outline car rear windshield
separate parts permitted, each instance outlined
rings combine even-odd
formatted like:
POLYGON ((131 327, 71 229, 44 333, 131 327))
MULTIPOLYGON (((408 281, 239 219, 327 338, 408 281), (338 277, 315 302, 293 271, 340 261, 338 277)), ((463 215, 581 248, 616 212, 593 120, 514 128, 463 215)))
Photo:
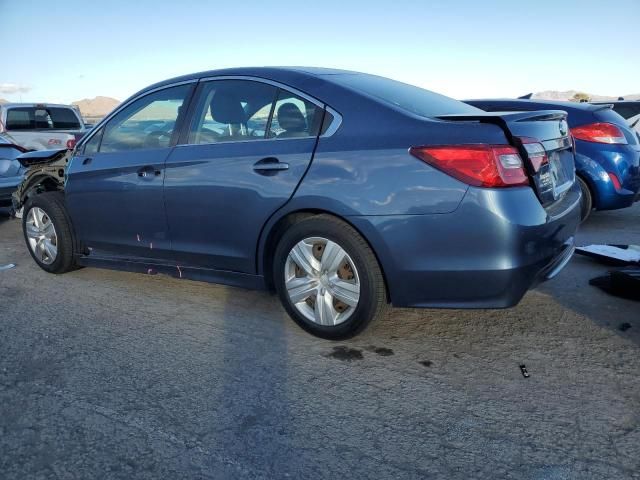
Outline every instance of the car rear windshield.
POLYGON ((372 75, 360 74, 340 74, 333 76, 334 80, 349 88, 361 92, 407 111, 423 117, 432 117, 449 114, 458 114, 477 113, 482 111, 472 106, 451 98, 417 87, 397 81, 372 75))
POLYGON ((7 110, 6 125, 6 130, 28 130, 51 129, 63 129, 74 130, 81 129, 81 125, 77 115, 72 108, 58 107, 15 107, 7 110))
POLYGON ((623 118, 628 119, 637 115, 640 114, 640 102, 633 103, 613 103, 613 110, 623 117, 623 118))

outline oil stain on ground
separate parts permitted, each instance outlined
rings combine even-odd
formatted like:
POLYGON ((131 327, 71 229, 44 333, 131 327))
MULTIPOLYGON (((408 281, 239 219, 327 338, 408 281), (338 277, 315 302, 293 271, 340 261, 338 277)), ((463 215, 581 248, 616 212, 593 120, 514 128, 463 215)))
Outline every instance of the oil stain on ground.
POLYGON ((432 366, 432 361, 426 360, 424 361, 420 361, 419 363, 425 367, 427 367, 427 368, 432 366))
POLYGON ((394 355, 394 351, 391 349, 382 347, 370 346, 366 346, 365 350, 376 353, 377 354, 381 356, 389 356, 394 355))
POLYGON ((623 322, 625 323, 620 324, 618 328, 620 331, 624 332, 631 328, 631 324, 627 322, 623 322))
POLYGON ((333 347, 333 351, 326 356, 330 358, 334 358, 343 361, 363 360, 363 356, 362 351, 357 349, 351 348, 344 346, 336 346, 338 347, 333 347))

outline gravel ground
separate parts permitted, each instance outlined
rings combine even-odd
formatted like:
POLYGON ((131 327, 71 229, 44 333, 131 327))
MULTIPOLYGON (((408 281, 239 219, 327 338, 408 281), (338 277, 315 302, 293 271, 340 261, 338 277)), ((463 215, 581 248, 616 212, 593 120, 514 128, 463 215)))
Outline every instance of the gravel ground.
MULTIPOLYGON (((0 217, 0 265, 12 262, 18 267, 0 273, 0 477, 4 479, 72 478, 416 478, 611 479, 640 478, 640 303, 613 298, 586 284, 588 279, 607 270, 591 260, 576 257, 558 278, 529 293, 518 307, 501 311, 391 310, 387 317, 351 341, 333 343, 316 339, 297 328, 270 294, 201 283, 87 268, 58 277, 41 272, 27 254, 17 221, 0 217), (531 377, 522 376, 519 365, 525 363, 531 377)), ((579 234, 578 242, 640 243, 640 206, 629 210, 594 214, 579 234)))

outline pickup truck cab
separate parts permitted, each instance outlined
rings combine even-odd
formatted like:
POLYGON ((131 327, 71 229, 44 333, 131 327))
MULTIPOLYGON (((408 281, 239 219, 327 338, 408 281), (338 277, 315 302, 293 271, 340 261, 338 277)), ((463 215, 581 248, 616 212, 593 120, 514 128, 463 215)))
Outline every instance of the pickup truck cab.
POLYGON ((76 142, 83 136, 87 129, 77 108, 73 106, 56 104, 8 103, 0 105, 0 134, 14 143, 28 150, 39 150, 69 148, 73 148, 76 142))

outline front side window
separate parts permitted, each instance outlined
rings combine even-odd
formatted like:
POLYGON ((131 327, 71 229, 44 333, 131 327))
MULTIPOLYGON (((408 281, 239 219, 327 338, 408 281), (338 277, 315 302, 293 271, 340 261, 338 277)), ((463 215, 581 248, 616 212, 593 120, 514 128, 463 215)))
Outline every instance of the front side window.
POLYGON ((98 152, 102 138, 104 130, 103 128, 98 131, 90 138, 88 142, 85 143, 83 150, 83 154, 88 155, 92 155, 98 152))
POLYGON ((218 80, 204 83, 200 91, 197 105, 191 127, 188 144, 202 144, 232 141, 242 141, 265 139, 268 124, 273 104, 276 98, 278 88, 264 83, 245 80, 218 80))
MULTIPOLYGON (((176 125, 184 103, 192 87, 190 84, 167 88, 147 95, 135 101, 114 116, 106 125, 102 134, 102 140, 99 147, 101 153, 146 149, 166 148, 170 146, 172 140, 177 133, 176 125)), ((91 140, 93 141, 97 134, 91 140)))

